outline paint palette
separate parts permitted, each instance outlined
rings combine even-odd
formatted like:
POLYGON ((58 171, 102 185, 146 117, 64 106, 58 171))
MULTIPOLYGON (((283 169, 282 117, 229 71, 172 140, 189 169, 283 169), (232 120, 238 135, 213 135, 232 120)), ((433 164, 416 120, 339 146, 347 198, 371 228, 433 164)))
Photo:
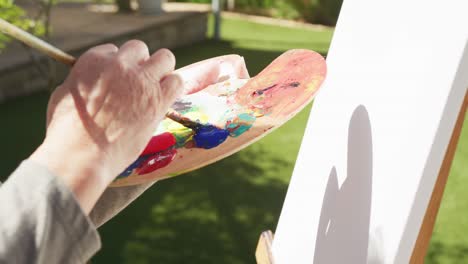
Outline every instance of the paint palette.
POLYGON ((118 176, 111 186, 117 187, 137 184, 175 176, 208 165, 232 154, 255 142, 290 119, 311 102, 326 76, 326 66, 324 58, 318 53, 307 50, 291 50, 282 54, 256 76, 250 79, 230 79, 210 86, 196 93, 184 96, 171 107, 181 116, 188 119, 197 121, 200 125, 195 126, 191 125, 184 126, 167 118, 161 122, 157 130, 145 149, 137 160, 118 176))

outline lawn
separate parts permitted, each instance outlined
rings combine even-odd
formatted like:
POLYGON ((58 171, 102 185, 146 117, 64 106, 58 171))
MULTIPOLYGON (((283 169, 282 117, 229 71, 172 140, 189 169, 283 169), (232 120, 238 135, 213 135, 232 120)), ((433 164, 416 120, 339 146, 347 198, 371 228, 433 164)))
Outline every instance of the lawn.
MULTIPOLYGON (((217 163, 179 177, 159 182, 119 215, 100 229, 104 247, 91 262, 96 263, 254 263, 254 252, 258 236, 262 230, 275 228, 302 136, 310 107, 279 129, 255 144, 236 154, 217 163)), ((250 73, 254 75, 285 50, 292 48, 307 48, 326 54, 332 34, 331 30, 316 31, 304 29, 284 28, 225 18, 222 25, 223 40, 219 42, 211 40, 174 51, 178 60, 178 67, 203 59, 223 54, 236 53, 245 57, 250 73)), ((437 222, 427 263, 459 263, 468 261, 468 237, 464 235, 468 228, 468 200, 464 190, 467 180, 468 144, 468 130, 466 122, 460 141, 437 222)), ((3 149, 1 160, 0 175, 6 175, 39 144, 44 134, 45 111, 48 95, 43 92, 35 95, 16 99, 0 105, 0 118, 3 128, 0 132, 3 149)))

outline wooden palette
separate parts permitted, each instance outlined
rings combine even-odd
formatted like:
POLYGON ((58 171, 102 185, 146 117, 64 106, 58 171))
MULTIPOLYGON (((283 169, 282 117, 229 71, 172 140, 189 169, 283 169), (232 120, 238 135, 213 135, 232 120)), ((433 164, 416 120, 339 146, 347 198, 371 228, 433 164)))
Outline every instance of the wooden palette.
POLYGON ((176 102, 173 107, 180 115, 204 124, 203 126, 188 128, 166 118, 160 125, 146 148, 137 160, 124 171, 110 186, 114 187, 134 185, 175 176, 210 164, 228 156, 242 149, 260 139, 290 119, 311 102, 326 76, 326 66, 324 58, 318 53, 307 50, 291 50, 282 54, 256 76, 248 80, 232 79, 210 86, 194 94, 188 95, 176 102))

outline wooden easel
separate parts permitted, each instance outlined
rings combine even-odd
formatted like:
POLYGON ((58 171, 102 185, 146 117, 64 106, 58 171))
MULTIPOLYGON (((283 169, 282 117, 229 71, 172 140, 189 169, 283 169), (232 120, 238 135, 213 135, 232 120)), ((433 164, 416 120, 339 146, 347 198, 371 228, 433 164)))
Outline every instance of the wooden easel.
MULTIPOLYGON (((415 245, 413 251, 410 262, 414 264, 423 263, 428 249, 434 226, 437 215, 443 195, 450 170, 462 128, 468 106, 468 92, 464 95, 464 100, 458 116, 450 141, 445 154, 444 160, 440 169, 435 186, 433 190, 431 198, 415 245)), ((257 246, 255 256, 258 264, 275 264, 272 253, 272 246, 274 234, 270 229, 261 233, 257 246)))
POLYGON ((447 181, 454 156, 465 118, 468 105, 468 93, 465 93, 464 100, 461 108, 448 146, 445 155, 444 160, 440 169, 436 183, 427 209, 424 218, 411 258, 410 263, 423 263, 428 249, 434 226, 447 181))
POLYGON ((260 264, 274 264, 274 262, 272 252, 273 233, 270 229, 261 233, 257 246, 255 255, 257 263, 260 264))

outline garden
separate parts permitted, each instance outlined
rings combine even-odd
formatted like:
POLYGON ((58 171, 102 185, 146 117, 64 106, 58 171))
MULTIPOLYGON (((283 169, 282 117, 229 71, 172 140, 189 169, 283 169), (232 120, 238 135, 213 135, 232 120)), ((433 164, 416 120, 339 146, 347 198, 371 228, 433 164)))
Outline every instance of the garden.
MULTIPOLYGON (((234 155, 201 169, 157 183, 121 213, 99 229, 103 245, 102 250, 92 259, 91 263, 254 263, 254 253, 259 234, 266 229, 275 229, 301 142, 311 105, 283 126, 258 142, 234 155)), ((278 25, 268 25, 236 18, 222 18, 222 39, 218 41, 212 39, 212 17, 210 17, 207 41, 173 50, 177 60, 177 67, 215 56, 234 53, 244 57, 251 76, 256 74, 284 51, 294 48, 312 49, 326 56, 333 33, 333 27, 295 28, 278 25)), ((464 125, 437 220, 429 251, 426 259, 427 263, 463 263, 468 261, 468 238, 465 234, 468 229, 468 196, 465 190, 468 183, 468 121, 464 125)), ((2 147, 0 169, 0 180, 4 181, 10 172, 38 146, 44 136, 46 108, 49 92, 43 91, 29 96, 16 98, 0 104, 0 111, 2 147)), ((268 10, 278 10, 278 5, 285 5, 287 1, 262 1, 245 0, 237 2, 236 10, 259 13, 253 9, 268 10), (264 3, 272 5, 265 8, 264 3)), ((290 13, 276 16, 326 24, 334 24, 311 15, 296 14, 290 13)), ((332 0, 324 6, 336 4, 332 0)), ((299 8, 290 6, 294 11, 299 8)), ((304 3, 308 1, 291 1, 304 3)))

